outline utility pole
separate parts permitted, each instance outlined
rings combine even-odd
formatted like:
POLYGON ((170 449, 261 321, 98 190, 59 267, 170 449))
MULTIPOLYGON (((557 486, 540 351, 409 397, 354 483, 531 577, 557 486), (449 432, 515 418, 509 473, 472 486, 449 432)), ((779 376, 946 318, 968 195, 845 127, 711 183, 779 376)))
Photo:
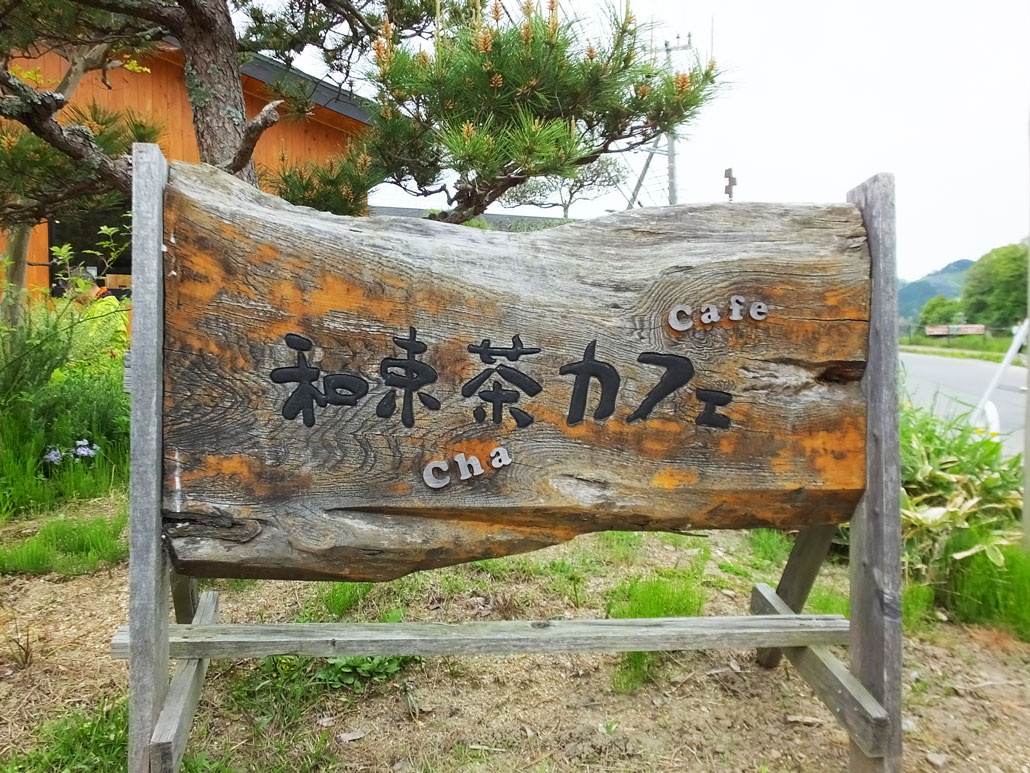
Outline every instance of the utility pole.
MULTIPOLYGON (((670 205, 678 203, 677 173, 676 138, 675 129, 667 134, 668 178, 668 196, 670 205)), ((677 35, 677 46, 672 46, 669 40, 665 41, 666 64, 668 69, 672 70, 672 51, 681 51, 692 50, 692 43, 691 36, 688 32, 687 44, 679 45, 679 35, 677 35)))
MULTIPOLYGON (((1027 391, 1025 395, 1024 428, 1024 454, 1023 458, 1024 472, 1023 524, 1024 532, 1024 547, 1030 553, 1030 496, 1027 495, 1030 491, 1030 422, 1030 384, 1030 362, 1027 362, 1027 391)), ((1028 318, 1030 318, 1030 283, 1028 283, 1028 318)), ((1027 357, 1030 360, 1030 346, 1028 346, 1027 357)))
MULTIPOLYGON (((675 131, 673 130, 667 134, 668 146, 668 191, 669 205, 678 204, 677 195, 676 158, 676 142, 675 131)), ((671 71, 672 65, 672 48, 669 41, 665 41, 666 63, 667 69, 671 71)))
MULTIPOLYGON (((653 159, 654 155, 666 153, 668 160, 668 194, 669 204, 678 204, 677 187, 676 148, 676 138, 674 132, 670 132, 665 135, 667 143, 667 151, 662 151, 659 147, 660 137, 656 139, 653 145, 644 151, 648 154, 632 193, 628 200, 626 209, 630 210, 637 204, 639 195, 653 159)), ((671 71, 672 65, 672 52, 677 51, 693 50, 691 33, 688 33, 686 45, 679 45, 680 38, 677 34, 677 45, 673 46, 669 41, 665 41, 666 65, 671 71)))

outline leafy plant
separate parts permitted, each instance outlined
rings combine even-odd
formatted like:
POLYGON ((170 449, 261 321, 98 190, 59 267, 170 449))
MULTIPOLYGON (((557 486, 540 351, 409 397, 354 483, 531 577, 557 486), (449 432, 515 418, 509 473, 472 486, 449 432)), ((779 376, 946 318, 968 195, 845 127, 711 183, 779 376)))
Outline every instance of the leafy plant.
POLYGON ((1021 456, 1005 458, 1002 445, 976 431, 964 416, 949 420, 940 419, 929 410, 906 403, 901 412, 902 518, 903 560, 906 576, 910 582, 935 585, 943 583, 954 562, 983 553, 989 561, 999 565, 1004 561, 1003 548, 1019 539, 1018 520, 1023 504, 1021 456), (970 530, 975 539, 955 539, 961 534, 970 530))
POLYGON ((328 658, 325 666, 314 673, 313 680, 331 689, 347 688, 359 693, 363 693, 369 684, 378 684, 390 681, 407 665, 418 659, 412 656, 388 656, 364 657, 328 658))

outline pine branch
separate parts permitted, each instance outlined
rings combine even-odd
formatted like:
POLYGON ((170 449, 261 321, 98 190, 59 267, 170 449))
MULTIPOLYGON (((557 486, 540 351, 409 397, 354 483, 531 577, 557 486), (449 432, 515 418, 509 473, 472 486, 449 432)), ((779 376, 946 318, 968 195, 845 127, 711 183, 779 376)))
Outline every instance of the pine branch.
POLYGON ((232 159, 224 165, 225 170, 232 174, 236 174, 242 170, 249 164, 258 140, 266 130, 278 122, 280 117, 277 111, 277 107, 282 104, 283 100, 277 100, 266 105, 255 118, 246 123, 240 144, 232 159))
POLYGON ((0 117, 19 122, 30 131, 66 155, 94 169, 101 180, 126 194, 131 193, 131 168, 127 159, 114 159, 106 155, 97 145, 90 131, 80 126, 62 127, 53 116, 67 104, 67 100, 62 94, 50 92, 40 92, 23 83, 6 69, 1 69, 0 74, 0 87, 6 94, 0 98, 0 117))
POLYGON ((167 5, 156 0, 77 0, 81 5, 95 9, 146 20, 160 25, 177 34, 181 34, 187 23, 188 19, 186 11, 179 7, 167 5))

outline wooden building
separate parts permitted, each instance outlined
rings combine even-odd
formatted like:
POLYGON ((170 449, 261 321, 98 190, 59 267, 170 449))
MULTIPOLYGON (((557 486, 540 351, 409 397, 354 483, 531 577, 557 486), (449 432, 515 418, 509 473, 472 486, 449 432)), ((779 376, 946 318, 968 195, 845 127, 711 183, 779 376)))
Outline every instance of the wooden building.
MULTIPOLYGON (((91 102, 112 110, 131 109, 162 129, 158 142, 168 160, 199 161, 190 108, 184 81, 184 60, 177 46, 170 42, 161 43, 158 53, 139 61, 150 72, 133 72, 121 67, 107 73, 111 88, 105 87, 98 72, 88 74, 74 94, 71 104, 83 106, 91 102)), ((362 131, 368 122, 367 112, 357 99, 333 86, 292 70, 289 77, 302 79, 312 94, 316 107, 305 120, 282 119, 264 134, 257 146, 254 158, 259 167, 277 168, 283 155, 292 162, 320 161, 340 152, 352 136, 362 131)), ((85 221, 76 223, 54 221, 41 224, 34 229, 30 245, 27 287, 50 287, 50 247, 68 243, 80 249, 92 247, 98 225, 117 225, 101 219, 117 218, 116 214, 100 212, 96 222, 85 221)), ((249 119, 270 101, 269 85, 283 78, 284 68, 272 59, 256 55, 242 65, 242 82, 249 119)), ((44 87, 53 88, 63 76, 67 62, 55 54, 50 53, 22 64, 26 70, 38 69, 44 87)), ((128 274, 128 252, 125 264, 110 268, 113 273, 128 274)), ((0 234, 0 253, 6 241, 0 234)))

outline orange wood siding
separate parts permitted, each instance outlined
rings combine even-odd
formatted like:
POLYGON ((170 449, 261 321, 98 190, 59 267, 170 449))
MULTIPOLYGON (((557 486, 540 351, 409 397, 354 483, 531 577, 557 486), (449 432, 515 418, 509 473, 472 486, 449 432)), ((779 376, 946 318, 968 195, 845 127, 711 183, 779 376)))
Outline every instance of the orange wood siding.
MULTIPOLYGON (((167 158, 192 162, 200 161, 192 126, 192 116, 184 82, 182 56, 176 51, 165 51, 140 62, 151 72, 136 73, 120 68, 109 71, 110 90, 103 83, 99 73, 90 73, 77 88, 71 105, 85 106, 92 101, 111 110, 130 109, 162 128, 158 143, 167 158)), ((363 123, 318 106, 306 120, 285 118, 266 132, 258 144, 254 156, 259 167, 277 168, 283 155, 293 162, 323 160, 341 152, 351 137, 365 128, 363 123)), ((34 228, 30 248, 27 287, 48 287, 48 243, 46 225, 34 228)), ((55 89, 66 70, 65 60, 51 52, 39 58, 18 62, 25 72, 40 71, 40 81, 34 84, 43 89, 55 89)), ((243 75, 243 85, 249 119, 257 114, 270 100, 264 83, 243 75)), ((0 233, 0 253, 5 248, 6 240, 0 233)))

